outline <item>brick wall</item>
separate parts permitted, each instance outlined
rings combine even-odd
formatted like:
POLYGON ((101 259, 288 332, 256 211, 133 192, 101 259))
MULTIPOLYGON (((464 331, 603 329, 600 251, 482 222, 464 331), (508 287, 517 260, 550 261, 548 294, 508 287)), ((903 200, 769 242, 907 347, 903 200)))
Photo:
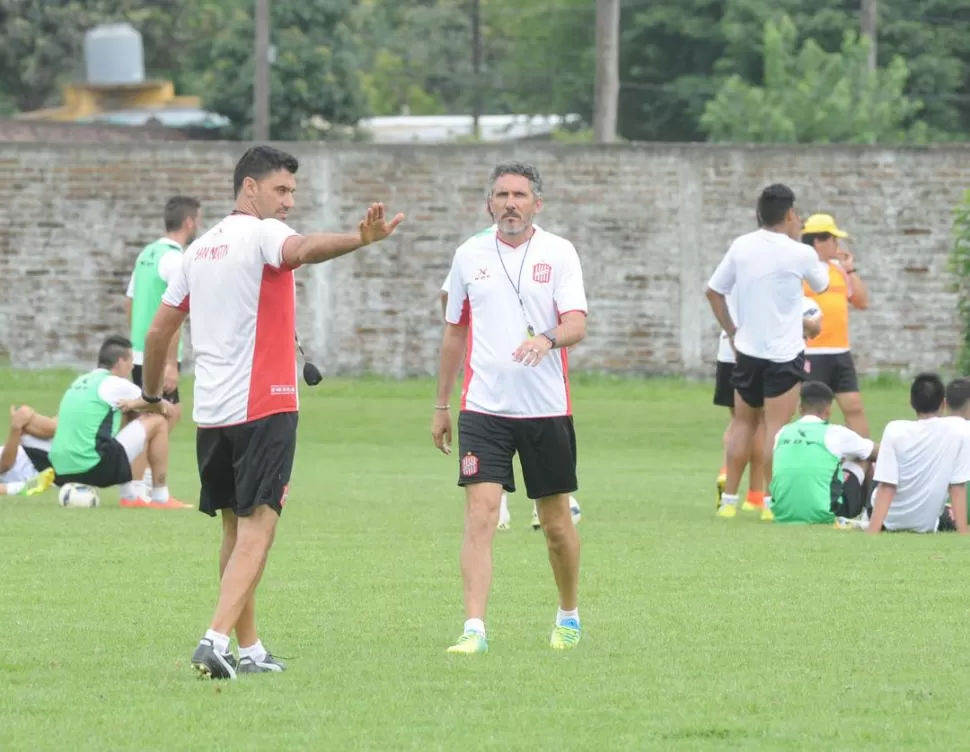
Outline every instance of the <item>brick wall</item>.
MULTIPOLYGON (((852 315, 854 343, 860 368, 868 372, 936 367, 949 363, 959 335, 946 270, 953 208, 970 182, 970 148, 891 149, 852 147, 733 147, 654 145, 604 147, 539 145, 426 147, 304 144, 292 147, 302 161, 293 225, 300 230, 354 229, 366 202, 380 200, 409 218, 394 240, 332 263, 299 271, 299 328, 307 351, 330 374, 373 372, 401 376, 434 373, 441 324, 437 293, 458 242, 489 222, 483 210, 484 179, 495 161, 511 157, 535 161, 545 173, 547 203, 540 223, 574 241, 583 260, 591 309, 588 339, 572 356, 576 368, 655 374, 709 374, 716 347, 716 327, 703 296, 706 280, 733 236, 753 228, 755 196, 766 183, 783 180, 795 189, 802 212, 829 211, 854 234, 857 264, 871 288, 872 310, 852 315)), ((0 143, 0 280, 0 357, 19 367, 90 364, 102 336, 123 329, 123 292, 132 261, 141 247, 161 234, 160 207, 172 192, 194 193, 203 200, 206 222, 230 209, 232 168, 241 144, 175 143, 54 144, 0 143)))

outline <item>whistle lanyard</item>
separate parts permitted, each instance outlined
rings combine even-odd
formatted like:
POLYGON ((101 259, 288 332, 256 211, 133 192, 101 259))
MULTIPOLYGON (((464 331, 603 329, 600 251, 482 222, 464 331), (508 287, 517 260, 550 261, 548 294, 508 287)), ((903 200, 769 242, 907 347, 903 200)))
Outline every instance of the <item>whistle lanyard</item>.
POLYGON ((535 330, 529 321, 529 317, 527 313, 521 293, 521 278, 531 241, 535 234, 534 231, 526 245, 520 265, 517 282, 513 282, 512 278, 505 264, 499 245, 498 235, 496 232, 495 241, 496 251, 499 257, 500 262, 511 287, 515 293, 524 319, 527 325, 527 332, 530 337, 535 336, 535 330))

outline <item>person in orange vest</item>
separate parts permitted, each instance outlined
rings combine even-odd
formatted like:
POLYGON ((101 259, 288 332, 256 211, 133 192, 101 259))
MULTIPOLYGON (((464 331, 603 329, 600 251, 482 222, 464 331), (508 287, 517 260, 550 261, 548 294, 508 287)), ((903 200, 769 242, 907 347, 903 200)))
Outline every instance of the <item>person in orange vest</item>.
POLYGON ((804 294, 816 301, 822 313, 821 333, 806 342, 806 364, 810 380, 822 382, 832 389, 847 427, 867 439, 870 434, 859 388, 858 379, 850 347, 849 320, 849 308, 864 310, 870 305, 868 291, 855 265, 853 255, 841 245, 841 240, 849 237, 848 233, 840 229, 830 214, 814 214, 806 219, 801 236, 802 242, 813 247, 821 259, 829 264, 830 285, 824 293, 815 293, 805 284, 804 294))

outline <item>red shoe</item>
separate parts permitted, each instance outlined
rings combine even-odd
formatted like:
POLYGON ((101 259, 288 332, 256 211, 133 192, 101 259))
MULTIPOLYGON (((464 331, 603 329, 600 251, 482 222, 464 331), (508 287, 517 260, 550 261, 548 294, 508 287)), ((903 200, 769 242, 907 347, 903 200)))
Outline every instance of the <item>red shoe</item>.
POLYGON ((132 498, 126 498, 122 497, 119 502, 120 506, 128 508, 144 508, 152 506, 149 501, 143 498, 138 497, 132 498))
POLYGON ((152 501, 145 505, 152 508, 167 509, 189 509, 194 508, 194 505, 184 503, 178 500, 173 497, 169 497, 168 501, 162 502, 152 501))

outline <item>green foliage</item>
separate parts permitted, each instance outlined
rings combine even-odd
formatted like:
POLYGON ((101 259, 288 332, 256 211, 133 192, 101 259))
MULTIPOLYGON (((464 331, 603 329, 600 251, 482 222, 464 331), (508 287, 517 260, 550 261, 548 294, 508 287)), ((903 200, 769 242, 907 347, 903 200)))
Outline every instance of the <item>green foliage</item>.
POLYGON ((829 53, 813 40, 807 40, 798 50, 797 31, 790 18, 783 16, 778 22, 766 21, 764 31, 763 86, 754 85, 736 74, 729 77, 705 108, 699 124, 713 141, 728 141, 798 143, 858 143, 923 142, 927 136, 926 124, 915 120, 923 104, 904 95, 909 70, 901 57, 895 57, 888 66, 871 74, 867 71, 868 41, 849 29, 844 32, 840 51, 829 53))
POLYGON ((961 327, 961 345, 955 361, 960 373, 964 375, 970 374, 970 189, 964 195, 963 202, 957 206, 954 212, 954 242, 950 257, 950 270, 955 278, 955 290, 957 294, 958 315, 961 327))

